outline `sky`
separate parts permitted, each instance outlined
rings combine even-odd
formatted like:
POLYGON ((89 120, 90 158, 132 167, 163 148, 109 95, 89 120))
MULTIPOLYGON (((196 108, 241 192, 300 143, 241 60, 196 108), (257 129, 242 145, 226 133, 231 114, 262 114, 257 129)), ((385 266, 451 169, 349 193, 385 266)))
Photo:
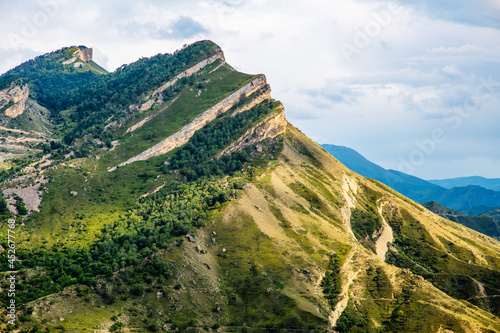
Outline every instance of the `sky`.
POLYGON ((131 0, 85 1, 53 0, 25 1, 0 0, 0 74, 33 57, 67 46, 84 45, 94 49, 94 60, 110 71, 124 64, 161 53, 171 53, 185 44, 208 38, 222 47, 228 63, 241 72, 265 74, 272 89, 272 97, 284 103, 287 120, 317 142, 346 146, 354 149, 370 160, 386 168, 398 170, 426 179, 446 178, 477 175, 490 178, 500 178, 500 0, 403 0, 389 1, 345 0, 169 0, 131 0))

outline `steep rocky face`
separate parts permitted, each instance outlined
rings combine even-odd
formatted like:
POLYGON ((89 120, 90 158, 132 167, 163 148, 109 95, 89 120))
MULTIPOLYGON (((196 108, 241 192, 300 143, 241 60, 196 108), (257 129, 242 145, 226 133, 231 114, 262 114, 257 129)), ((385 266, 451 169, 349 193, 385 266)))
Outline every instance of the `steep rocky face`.
MULTIPOLYGON (((80 61, 87 62, 93 60, 93 49, 91 48, 76 48, 76 50, 71 54, 72 58, 68 60, 63 62, 63 64, 70 64, 74 63, 78 60, 82 60, 80 61)), ((75 66, 77 65, 80 63, 76 63, 75 66)))
POLYGON ((0 107, 4 112, 5 115, 12 118, 15 118, 20 115, 25 111, 26 107, 26 102, 29 96, 29 89, 27 84, 21 85, 15 84, 9 88, 2 91, 0 91, 0 107))
MULTIPOLYGON (((214 120, 220 115, 231 109, 234 105, 240 101, 243 96, 246 97, 266 87, 267 83, 265 76, 262 75, 257 78, 213 106, 204 112, 191 122, 176 133, 138 155, 119 164, 118 167, 121 167, 137 161, 143 161, 155 156, 159 156, 167 153, 176 148, 186 144, 196 131, 202 128, 208 123, 214 120)), ((113 171, 117 168, 112 168, 108 171, 113 171)))
POLYGON ((271 89, 269 85, 266 85, 258 91, 258 94, 248 102, 246 103, 242 106, 236 109, 230 116, 234 116, 240 113, 250 109, 255 106, 261 103, 265 100, 267 99, 271 99, 271 89))
MULTIPOLYGON (((244 148, 251 145, 254 145, 262 141, 270 138, 274 138, 285 132, 288 123, 285 117, 284 108, 281 104, 280 108, 280 112, 276 112, 271 114, 250 129, 241 137, 234 142, 216 156, 220 157, 225 154, 231 154, 244 148)), ((255 148, 259 150, 263 148, 258 146, 255 148)))
POLYGON ((73 56, 78 58, 83 61, 86 62, 93 60, 93 49, 91 48, 78 48, 78 49, 73 55, 73 56))

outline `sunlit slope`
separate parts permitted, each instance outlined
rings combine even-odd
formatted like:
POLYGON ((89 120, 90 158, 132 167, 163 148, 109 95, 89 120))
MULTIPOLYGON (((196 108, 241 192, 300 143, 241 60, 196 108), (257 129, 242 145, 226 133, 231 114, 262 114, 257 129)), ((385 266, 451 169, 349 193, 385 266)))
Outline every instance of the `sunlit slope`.
MULTIPOLYGON (((189 56, 186 64, 176 57, 189 54, 189 46, 171 56, 142 59, 103 83, 99 97, 108 102, 94 112, 88 108, 82 121, 68 122, 71 138, 67 143, 53 142, 50 152, 20 163, 16 172, 6 175, 1 184, 11 206, 2 216, 16 219, 18 326, 0 325, 3 331, 134 332, 158 331, 229 332, 500 332, 500 242, 437 216, 384 185, 354 173, 286 121, 283 104, 272 99, 264 76, 239 73, 226 64, 216 44, 205 41, 211 53, 189 56), (157 77, 153 84, 136 73, 151 74, 153 67, 163 60, 177 65, 162 72, 163 81, 157 77), (120 100, 120 92, 127 88, 130 99, 120 100), (22 215, 22 204, 29 206, 22 215)), ((73 109, 60 111, 70 120, 77 110, 94 102, 81 95, 73 109)), ((4 241, 0 247, 2 275, 11 274, 6 259, 8 244, 4 241)), ((4 314, 9 303, 8 285, 5 278, 0 293, 4 314)), ((8 226, 4 223, 0 229, 6 235, 8 226)))
POLYGON ((290 125, 277 166, 264 171, 255 183, 247 186, 241 198, 226 209, 213 228, 219 236, 217 243, 226 249, 224 257, 218 260, 225 286, 238 295, 236 305, 229 302, 227 306, 247 321, 250 312, 255 320, 264 321, 271 316, 272 311, 262 304, 272 304, 281 296, 294 301, 297 312, 293 315, 305 319, 311 314, 320 319, 328 318, 332 326, 346 327, 347 331, 365 330, 374 331, 383 328, 389 331, 435 332, 441 328, 461 332, 500 330, 500 323, 497 317, 470 304, 453 298, 461 298, 497 314, 498 276, 500 248, 498 242, 471 230, 433 215, 418 205, 376 183, 369 181, 350 171, 290 125), (341 289, 334 301, 335 311, 325 303, 322 283, 329 258, 334 251, 339 258, 341 289), (384 225, 391 227, 395 239, 384 258, 401 268, 385 263, 376 256, 377 243, 384 225), (249 293, 253 285, 256 289, 249 293))

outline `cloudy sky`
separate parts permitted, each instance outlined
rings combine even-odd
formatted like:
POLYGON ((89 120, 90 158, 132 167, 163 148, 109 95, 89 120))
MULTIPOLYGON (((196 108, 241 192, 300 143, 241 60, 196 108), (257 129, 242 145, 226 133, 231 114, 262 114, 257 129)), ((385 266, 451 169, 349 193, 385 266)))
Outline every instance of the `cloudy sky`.
POLYGON ((265 73, 273 90, 273 97, 284 103, 288 120, 319 143, 329 143, 351 147, 378 164, 428 179, 476 175, 500 178, 500 0, 423 0, 419 1, 317 0, 220 0, 80 1, 56 0, 22 1, 0 0, 0 74, 34 56, 72 45, 85 45, 93 48, 95 60, 111 71, 125 63, 160 53, 170 53, 186 44, 202 39, 211 39, 223 48, 228 62, 238 70, 249 73, 265 73))

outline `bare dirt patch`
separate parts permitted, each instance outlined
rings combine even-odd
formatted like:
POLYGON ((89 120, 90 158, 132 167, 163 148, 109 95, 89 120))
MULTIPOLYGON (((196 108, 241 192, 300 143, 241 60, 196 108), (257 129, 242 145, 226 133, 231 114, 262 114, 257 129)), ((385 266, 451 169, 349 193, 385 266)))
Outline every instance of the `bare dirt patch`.
POLYGON ((378 212, 381 217, 383 226, 382 229, 381 234, 377 240, 375 246, 377 255, 381 260, 385 261, 385 257, 388 250, 388 245, 386 244, 393 242, 394 238, 393 237, 393 230, 386 221, 382 213, 385 203, 381 201, 378 207, 378 212))

